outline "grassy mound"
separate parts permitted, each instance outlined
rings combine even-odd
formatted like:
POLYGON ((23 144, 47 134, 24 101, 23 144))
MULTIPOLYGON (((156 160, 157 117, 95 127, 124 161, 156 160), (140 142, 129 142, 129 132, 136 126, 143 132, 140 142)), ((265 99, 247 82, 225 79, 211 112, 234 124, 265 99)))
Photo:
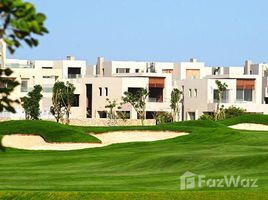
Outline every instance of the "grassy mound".
MULTIPOLYGON (((102 132, 120 130, 150 130, 162 130, 185 131, 192 132, 189 135, 163 141, 116 144, 106 147, 65 152, 45 151, 29 151, 10 149, 0 153, 1 160, 0 165, 0 191, 0 198, 12 199, 18 197, 28 199, 34 198, 36 191, 44 199, 58 199, 67 197, 71 199, 115 199, 181 199, 217 199, 266 199, 268 190, 268 133, 264 132, 232 130, 225 125, 248 122, 255 123, 264 123, 268 116, 258 115, 250 115, 219 122, 205 121, 196 121, 182 122, 148 127, 84 127, 64 126, 56 124, 58 128, 56 134, 46 124, 37 125, 33 130, 29 130, 30 123, 20 127, 20 133, 34 132, 41 135, 49 132, 56 137, 61 137, 62 132, 70 133, 74 130, 77 135, 87 132, 102 132), (188 193, 180 190, 180 176, 187 171, 215 179, 233 175, 247 178, 258 179, 258 188, 231 187, 217 188, 197 187, 188 193)), ((10 122, 0 123, 0 134, 16 133, 16 127, 12 127, 12 133, 7 126, 18 126, 10 122)))
POLYGON ((268 125, 268 115, 252 114, 245 114, 247 115, 242 115, 238 117, 230 118, 219 122, 227 126, 233 125, 241 123, 250 123, 263 124, 268 125))
POLYGON ((90 200, 94 199, 99 200, 160 200, 183 200, 187 199, 194 200, 201 200, 199 199, 208 200, 268 200, 268 192, 259 193, 257 192, 245 192, 231 191, 225 192, 221 191, 215 192, 205 192, 193 191, 191 192, 104 192, 100 193, 94 192, 0 192, 0 199, 14 199, 27 200, 32 199, 45 200, 49 199, 58 200, 68 199, 69 200, 78 200, 76 199, 90 200))
POLYGON ((30 121, 32 120, 16 120, 12 121, 0 122, 0 136, 2 135, 13 134, 26 134, 39 135, 43 137, 47 142, 101 142, 95 137, 84 133, 87 133, 82 129, 78 127, 68 126, 60 124, 54 122, 38 120, 30 121))

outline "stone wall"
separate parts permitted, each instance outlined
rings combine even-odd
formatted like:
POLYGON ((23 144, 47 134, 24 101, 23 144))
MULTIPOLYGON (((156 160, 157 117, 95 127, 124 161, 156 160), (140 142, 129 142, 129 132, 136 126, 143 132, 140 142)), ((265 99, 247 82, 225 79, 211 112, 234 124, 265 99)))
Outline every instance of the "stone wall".
MULTIPOLYGON (((140 126, 141 124, 141 120, 137 119, 128 119, 124 120, 120 119, 113 120, 105 119, 70 119, 70 125, 85 126, 140 126)), ((153 119, 147 119, 145 120, 144 121, 144 125, 155 125, 156 123, 157 122, 153 119)), ((0 121, 8 121, 13 119, 7 118, 0 118, 0 121)), ((54 121, 55 123, 55 119, 43 119, 49 121, 54 121)), ((18 120, 17 118, 16 120, 18 120)))
MULTIPOLYGON (((87 119, 83 120, 71 119, 70 122, 71 125, 86 126, 137 126, 141 125, 141 120, 137 119, 129 119, 125 120, 119 119, 115 120, 103 119, 87 119)), ((145 120, 144 121, 144 125, 155 125, 156 123, 157 122, 153 119, 147 119, 145 120)))

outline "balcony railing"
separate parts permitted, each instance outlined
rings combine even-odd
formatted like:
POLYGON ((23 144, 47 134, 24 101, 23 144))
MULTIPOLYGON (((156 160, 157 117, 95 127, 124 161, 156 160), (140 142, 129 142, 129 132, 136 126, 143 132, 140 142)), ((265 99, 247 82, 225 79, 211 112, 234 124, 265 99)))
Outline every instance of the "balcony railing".
POLYGON ((148 102, 154 102, 159 103, 163 103, 163 100, 158 98, 150 97, 148 98, 148 102))
POLYGON ((80 74, 68 74, 67 78, 71 79, 80 78, 83 76, 80 74))
MULTIPOLYGON (((221 103, 231 103, 235 104, 250 103, 254 103, 254 100, 250 101, 242 100, 244 99, 229 100, 225 99, 227 100, 223 100, 219 103, 223 104, 221 103)), ((217 103, 217 101, 215 100, 208 100, 208 103, 217 103)))
POLYGON ((21 92, 28 92, 29 90, 29 88, 27 87, 21 87, 21 92))
POLYGON ((26 64, 12 63, 7 63, 6 62, 5 67, 12 68, 34 68, 34 65, 32 64, 26 64))
POLYGON ((50 93, 53 91, 53 87, 43 87, 43 92, 50 93))

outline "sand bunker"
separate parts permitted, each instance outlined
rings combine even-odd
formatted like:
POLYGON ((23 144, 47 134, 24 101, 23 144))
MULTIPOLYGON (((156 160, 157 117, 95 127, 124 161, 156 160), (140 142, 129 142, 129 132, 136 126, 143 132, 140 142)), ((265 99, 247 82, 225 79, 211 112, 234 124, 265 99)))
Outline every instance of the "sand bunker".
POLYGON ((189 133, 182 132, 160 131, 118 131, 114 132, 110 132, 99 134, 90 134, 96 137, 102 141, 102 143, 49 143, 45 141, 42 137, 35 135, 21 135, 17 134, 11 135, 5 135, 2 139, 2 145, 6 147, 31 150, 72 150, 90 148, 94 148, 106 146, 113 144, 119 143, 134 142, 152 141, 163 140, 177 137, 182 136, 189 134, 189 133))
POLYGON ((239 124, 238 124, 230 126, 228 127, 235 129, 246 130, 261 131, 268 131, 268 125, 259 124, 251 123, 241 123, 239 124))

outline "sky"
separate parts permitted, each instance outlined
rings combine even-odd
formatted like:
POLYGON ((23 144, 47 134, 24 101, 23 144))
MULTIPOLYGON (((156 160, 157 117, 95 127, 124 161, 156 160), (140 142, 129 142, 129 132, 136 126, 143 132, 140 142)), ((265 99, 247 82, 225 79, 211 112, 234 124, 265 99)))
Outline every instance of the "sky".
POLYGON ((191 58, 195 58, 209 66, 240 66, 244 64, 244 60, 251 59, 254 63, 261 62, 268 62, 268 17, 267 10, 268 0, 27 0, 36 6, 37 11, 45 13, 47 17, 46 26, 51 33, 39 38, 40 44, 37 48, 31 49, 25 45, 16 51, 12 58, 29 59, 53 59, 57 60, 64 59, 68 55, 73 55, 77 59, 87 60, 88 64, 95 64, 98 56, 102 56, 107 60, 165 61, 175 62, 182 61, 187 61, 191 58))

